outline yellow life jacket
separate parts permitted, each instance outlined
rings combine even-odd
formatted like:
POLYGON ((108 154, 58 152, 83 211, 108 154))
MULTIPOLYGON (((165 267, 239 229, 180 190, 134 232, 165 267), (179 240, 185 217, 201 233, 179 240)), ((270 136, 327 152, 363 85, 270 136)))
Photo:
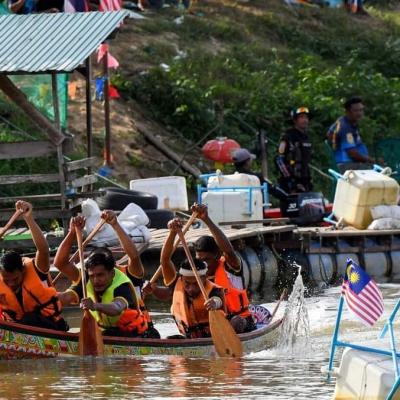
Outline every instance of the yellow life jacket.
MULTIPOLYGON (((138 310, 134 310, 127 308, 118 315, 112 316, 107 315, 98 311, 90 311, 100 327, 104 329, 116 327, 124 331, 128 331, 130 332, 135 330, 140 334, 148 329, 147 322, 142 313, 138 310)), ((136 298, 134 291, 135 289, 130 279, 122 272, 116 268, 114 270, 115 274, 113 280, 102 295, 101 300, 102 304, 111 304, 115 298, 114 291, 123 284, 128 283, 131 289, 133 297, 136 298)), ((92 283, 89 281, 87 284, 87 294, 94 302, 98 302, 92 283)))

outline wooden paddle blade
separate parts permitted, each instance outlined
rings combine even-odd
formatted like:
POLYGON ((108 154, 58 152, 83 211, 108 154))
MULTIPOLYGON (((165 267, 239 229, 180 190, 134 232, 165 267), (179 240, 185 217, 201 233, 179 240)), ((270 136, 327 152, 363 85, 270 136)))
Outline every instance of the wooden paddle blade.
POLYGON ((242 344, 238 336, 230 323, 226 318, 224 314, 221 310, 209 311, 209 322, 211 334, 214 344, 215 348, 217 352, 220 357, 240 357, 243 355, 243 351, 242 344))
POLYGON ((89 355, 94 356, 101 356, 104 352, 103 338, 100 330, 95 319, 89 311, 85 310, 81 323, 80 331, 79 336, 79 354, 83 356, 89 355))

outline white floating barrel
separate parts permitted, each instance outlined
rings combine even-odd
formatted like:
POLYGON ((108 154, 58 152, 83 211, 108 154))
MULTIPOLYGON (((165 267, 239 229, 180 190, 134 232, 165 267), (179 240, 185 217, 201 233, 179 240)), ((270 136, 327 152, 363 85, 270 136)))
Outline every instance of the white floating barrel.
POLYGON ((269 288, 274 286, 277 282, 278 278, 278 263, 276 258, 272 251, 266 246, 262 246, 260 250, 258 251, 258 255, 263 271, 264 278, 262 283, 263 287, 269 288))
POLYGON ((307 256, 310 267, 310 273, 311 277, 318 286, 324 284, 329 285, 333 279, 335 268, 334 257, 331 254, 321 253, 318 254, 308 254, 307 256))
MULTIPOLYGON (((389 268, 390 264, 386 254, 383 252, 364 252, 364 267, 367 273, 376 281, 382 283, 389 281, 389 268)), ((366 249, 376 246, 376 242, 369 238, 365 240, 366 249)))
POLYGON ((394 282, 400 282, 400 251, 391 251, 390 254, 392 267, 391 276, 391 281, 394 282))

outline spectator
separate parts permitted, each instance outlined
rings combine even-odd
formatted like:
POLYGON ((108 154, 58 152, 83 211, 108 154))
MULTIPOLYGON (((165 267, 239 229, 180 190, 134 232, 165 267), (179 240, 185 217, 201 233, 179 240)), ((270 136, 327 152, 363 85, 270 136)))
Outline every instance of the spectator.
POLYGON ((8 5, 9 9, 12 13, 21 14, 44 13, 62 12, 64 8, 64 0, 12 0, 8 0, 8 5))

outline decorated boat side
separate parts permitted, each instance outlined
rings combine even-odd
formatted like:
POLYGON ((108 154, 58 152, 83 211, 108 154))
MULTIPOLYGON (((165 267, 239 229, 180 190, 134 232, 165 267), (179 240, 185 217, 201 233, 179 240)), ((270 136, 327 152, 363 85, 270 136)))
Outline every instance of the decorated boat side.
MULTIPOLYGON (((78 333, 62 332, 23 325, 10 322, 0 321, 0 360, 45 358, 64 357, 79 357, 78 343, 79 337, 78 333)), ((206 357, 215 356, 216 352, 211 338, 189 339, 161 339, 108 337, 104 336, 104 357, 158 355, 178 355, 188 357, 206 357)), ((261 326, 254 331, 238 335, 243 346, 244 354, 256 352, 272 347, 277 343, 279 328, 283 319, 277 319, 267 325, 261 326)))

